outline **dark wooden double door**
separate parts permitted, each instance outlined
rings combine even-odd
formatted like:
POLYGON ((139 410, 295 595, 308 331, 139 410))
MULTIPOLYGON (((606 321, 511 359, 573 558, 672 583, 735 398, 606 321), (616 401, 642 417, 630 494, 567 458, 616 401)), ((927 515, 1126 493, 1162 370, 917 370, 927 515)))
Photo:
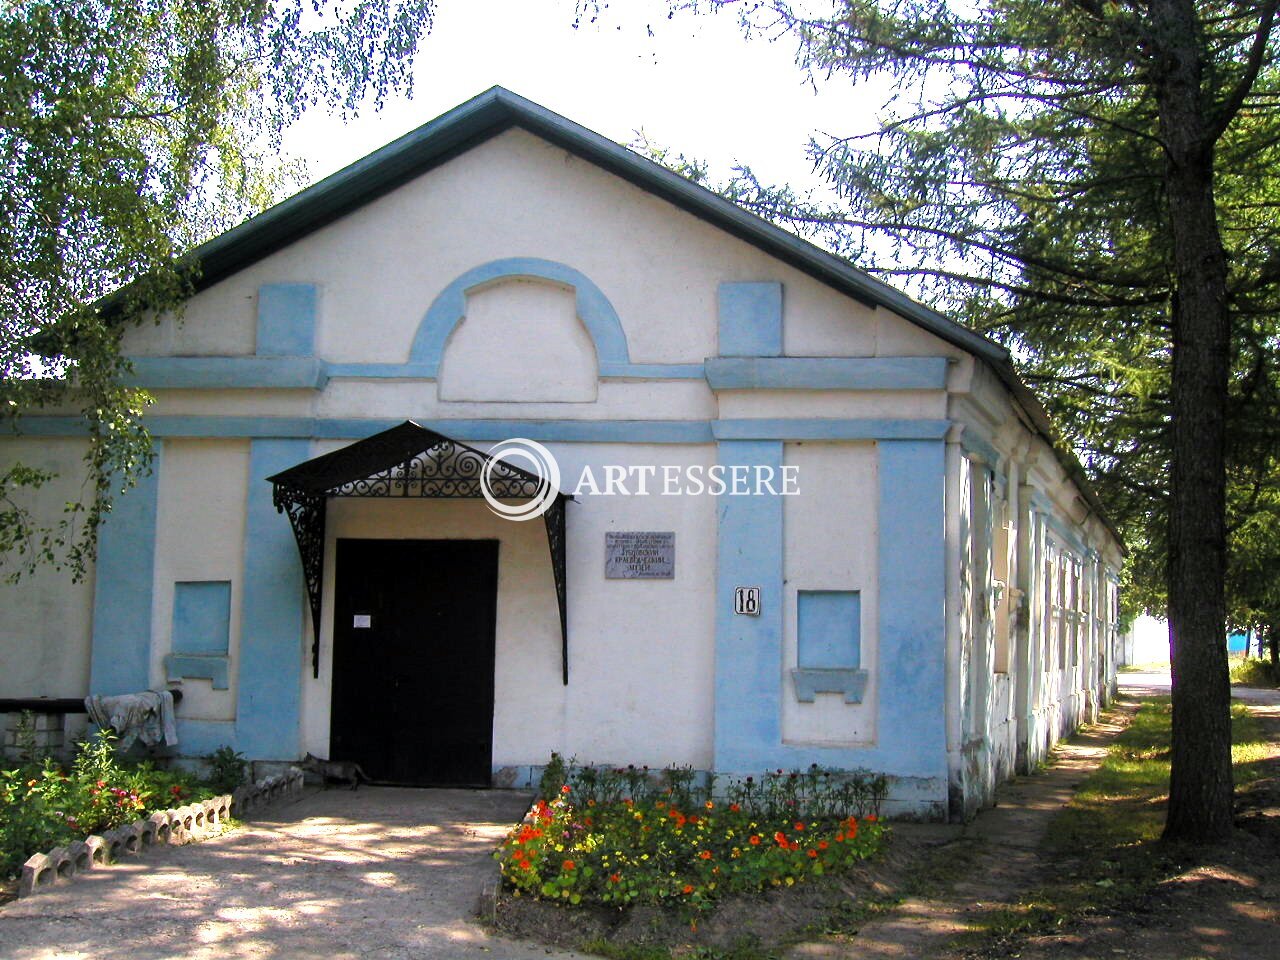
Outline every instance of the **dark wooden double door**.
POLYGON ((337 540, 330 759, 355 760, 375 782, 414 785, 489 786, 491 774, 498 542, 485 540, 337 540))

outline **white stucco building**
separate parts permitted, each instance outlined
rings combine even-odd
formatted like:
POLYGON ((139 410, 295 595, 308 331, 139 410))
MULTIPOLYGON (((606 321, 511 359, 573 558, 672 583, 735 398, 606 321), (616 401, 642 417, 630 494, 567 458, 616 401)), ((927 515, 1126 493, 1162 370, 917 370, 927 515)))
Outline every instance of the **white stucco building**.
MULTIPOLYGON (((204 274, 183 320, 126 331, 137 380, 157 398, 146 419, 157 445, 155 470, 119 503, 103 529, 94 580, 78 586, 44 572, 0 597, 0 697, 72 697, 180 687, 178 753, 196 756, 228 743, 257 761, 295 760, 305 752, 357 760, 388 782, 523 784, 552 751, 587 761, 750 773, 778 767, 868 768, 891 776, 889 812, 937 818, 971 815, 1002 778, 1037 761, 1056 738, 1095 711, 1113 687, 1118 544, 1074 464, 1053 452, 1043 411, 1012 371, 1006 351, 827 254, 587 130, 501 89, 493 89, 204 246, 204 274), (500 518, 465 482, 483 462, 466 454, 518 436, 549 448, 571 495, 588 467, 597 485, 530 523, 500 518), (789 492, 733 492, 734 469, 794 480, 789 492), (730 482, 723 496, 689 487, 719 465, 730 482), (650 566, 617 554, 638 533, 650 566), (272 497, 292 509, 301 540, 272 497), (627 478, 609 490, 610 467, 627 478)), ((22 437, 0 441, 0 457, 64 471, 67 481, 47 492, 51 512, 71 495, 83 446, 71 417, 28 416, 22 437)))

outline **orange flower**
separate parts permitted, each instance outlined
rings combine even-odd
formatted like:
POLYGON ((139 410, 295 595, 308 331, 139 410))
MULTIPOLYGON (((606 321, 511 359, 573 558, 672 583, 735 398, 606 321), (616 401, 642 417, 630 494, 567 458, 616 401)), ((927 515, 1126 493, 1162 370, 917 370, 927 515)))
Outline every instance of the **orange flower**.
POLYGON ((818 845, 819 849, 824 850, 828 849, 829 843, 825 840, 821 840, 818 845))
POLYGON ((571 792, 571 788, 567 783, 561 787, 561 794, 568 794, 571 792))
POLYGON ((694 889, 693 885, 687 883, 683 888, 683 893, 687 895, 693 893, 694 889))
POLYGON ((869 822, 877 822, 878 818, 876 815, 872 814, 863 818, 869 822))
POLYGON ((695 815, 690 815, 687 819, 689 823, 695 824, 699 823, 699 818, 695 815))
POLYGON ((846 832, 848 839, 852 840, 857 836, 858 828, 856 820, 854 820, 848 828, 846 832))
POLYGON ((784 833, 780 831, 775 833, 774 838, 775 842, 781 847, 785 849, 788 845, 788 841, 784 833))
POLYGON ((843 843, 845 839, 845 834, 842 832, 838 832, 835 837, 835 841, 838 843, 843 843))
POLYGON ((735 813, 740 812, 741 808, 739 804, 735 803, 729 804, 729 811, 735 813))
POLYGON ((818 856, 817 850, 811 848, 807 852, 807 856, 812 859, 816 859, 818 856))
POLYGON ((714 804, 711 800, 707 800, 704 805, 707 810, 711 810, 714 809, 714 804))
POLYGON ((712 859, 713 854, 708 850, 704 850, 700 852, 699 857, 704 860, 708 860, 712 859))
POLYGON ((761 841, 760 835, 752 835, 749 839, 749 843, 754 846, 755 845, 759 845, 761 841))
POLYGON ((572 860, 565 860, 562 865, 563 871, 568 872, 573 871, 576 867, 576 863, 572 860))
POLYGON ((610 875, 609 879, 610 883, 616 884, 620 882, 621 878, 619 874, 615 872, 610 875))
POLYGON ((793 852, 799 850, 800 846, 798 842, 793 841, 788 845, 788 849, 793 852))
POLYGON ((794 825, 794 829, 797 831, 803 831, 805 828, 804 822, 798 821, 794 825))

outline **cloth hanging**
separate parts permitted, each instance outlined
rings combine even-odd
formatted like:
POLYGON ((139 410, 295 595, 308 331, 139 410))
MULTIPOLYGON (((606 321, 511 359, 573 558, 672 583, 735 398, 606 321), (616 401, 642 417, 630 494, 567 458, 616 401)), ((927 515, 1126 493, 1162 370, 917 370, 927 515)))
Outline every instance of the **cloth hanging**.
POLYGON ((119 738, 119 749, 126 750, 138 739, 148 746, 154 746, 162 742, 169 747, 178 744, 172 694, 166 690, 150 690, 137 693, 114 696, 91 695, 85 699, 85 707, 90 719, 101 728, 111 727, 119 738))

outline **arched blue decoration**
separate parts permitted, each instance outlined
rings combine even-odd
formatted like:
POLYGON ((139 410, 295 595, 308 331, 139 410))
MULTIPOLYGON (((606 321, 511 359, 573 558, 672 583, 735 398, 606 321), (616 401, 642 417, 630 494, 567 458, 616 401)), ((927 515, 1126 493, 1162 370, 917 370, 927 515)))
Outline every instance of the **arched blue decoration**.
POLYGON ((630 365, 630 359, 626 337, 614 308, 599 288, 581 272, 558 262, 536 258, 516 257, 492 261, 472 269, 458 277, 435 298, 419 326, 410 354, 410 364, 420 369, 424 377, 437 377, 448 337, 465 315, 467 292, 476 287, 499 279, 533 278, 547 280, 573 287, 576 300, 576 312, 594 342, 601 374, 606 374, 619 365, 630 365))

